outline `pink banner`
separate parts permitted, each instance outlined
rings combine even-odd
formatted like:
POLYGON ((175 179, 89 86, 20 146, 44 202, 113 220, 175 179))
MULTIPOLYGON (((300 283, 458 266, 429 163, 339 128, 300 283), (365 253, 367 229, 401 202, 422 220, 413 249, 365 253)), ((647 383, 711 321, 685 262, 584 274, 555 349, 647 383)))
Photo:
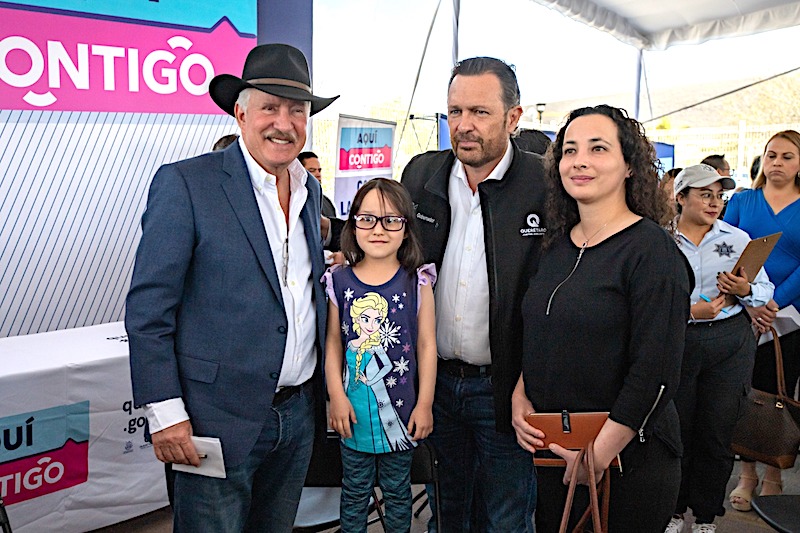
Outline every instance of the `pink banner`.
POLYGON ((246 55, 256 43, 256 38, 240 36, 225 18, 210 32, 152 24, 121 22, 39 12, 0 8, 0 20, 5 21, 0 32, 0 105, 3 109, 185 113, 204 114, 223 113, 211 100, 207 93, 208 83, 218 73, 240 74, 246 55))
POLYGON ((88 480, 88 441, 77 443, 69 439, 64 446, 60 449, 0 464, 0 497, 8 505, 24 501, 81 484, 88 480))
POLYGON ((339 164, 339 170, 383 169, 391 171, 392 155, 392 149, 389 145, 378 148, 352 148, 348 150, 341 148, 339 154, 340 159, 339 164))

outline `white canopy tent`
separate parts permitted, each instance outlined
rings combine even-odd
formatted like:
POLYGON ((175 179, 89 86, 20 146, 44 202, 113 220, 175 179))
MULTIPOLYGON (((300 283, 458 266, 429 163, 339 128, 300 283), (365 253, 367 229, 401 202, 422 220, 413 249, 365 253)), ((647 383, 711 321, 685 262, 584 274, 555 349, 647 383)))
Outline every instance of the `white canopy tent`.
MULTIPOLYGON (((531 0, 536 3, 551 8, 573 19, 610 34, 622 42, 636 47, 639 52, 635 107, 635 116, 639 116, 640 86, 643 52, 647 50, 663 50, 673 45, 686 44, 698 44, 714 39, 743 36, 800 25, 800 2, 781 0, 548 0, 531 0)), ((456 7, 460 0, 453 0, 456 7)))
POLYGON ((620 40, 641 50, 662 50, 677 44, 698 44, 712 39, 741 36, 800 25, 800 2, 780 0, 672 0, 668 2, 661 0, 531 0, 537 3, 558 11, 571 18, 608 33, 620 40))

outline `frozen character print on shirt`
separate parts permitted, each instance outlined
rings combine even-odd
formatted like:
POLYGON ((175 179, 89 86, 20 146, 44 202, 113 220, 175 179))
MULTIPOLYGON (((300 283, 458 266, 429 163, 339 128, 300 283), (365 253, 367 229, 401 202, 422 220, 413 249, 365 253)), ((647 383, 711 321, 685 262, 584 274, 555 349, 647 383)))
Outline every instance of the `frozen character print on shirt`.
MULTIPOLYGON (((348 296, 352 297, 353 291, 348 288, 345 292, 345 309, 349 306, 349 312, 342 313, 346 318, 349 314, 350 325, 345 318, 342 325, 344 336, 358 335, 347 342, 345 356, 346 364, 343 381, 345 391, 353 406, 358 423, 353 431, 353 438, 344 440, 346 445, 355 449, 383 453, 410 449, 415 446, 402 419, 407 419, 413 407, 413 395, 393 394, 389 391, 396 388, 398 392, 407 389, 411 361, 404 357, 401 340, 404 335, 402 328, 391 320, 389 302, 377 292, 367 292, 361 297, 348 301, 348 296), (400 355, 392 360, 386 351, 397 347, 400 355)), ((393 295, 392 313, 403 309, 406 292, 401 295, 393 295)))

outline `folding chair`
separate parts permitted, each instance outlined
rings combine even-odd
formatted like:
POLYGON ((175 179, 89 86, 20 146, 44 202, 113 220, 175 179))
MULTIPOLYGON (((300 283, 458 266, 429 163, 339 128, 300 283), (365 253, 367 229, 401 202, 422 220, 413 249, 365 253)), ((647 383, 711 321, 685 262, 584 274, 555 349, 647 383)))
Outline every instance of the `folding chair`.
MULTIPOLYGON (((315 443, 304 486, 311 488, 340 488, 342 480, 342 467, 339 437, 334 431, 328 430, 325 441, 315 443)), ((337 503, 337 518, 311 526, 295 527, 294 531, 300 533, 312 533, 329 529, 339 525, 338 512, 338 500, 337 503)))
MULTIPOLYGON (((324 442, 315 442, 309 467, 303 488, 319 488, 340 489, 342 481, 342 466, 339 434, 329 429, 324 442)), ((313 533, 337 527, 340 523, 338 516, 339 504, 339 494, 337 491, 336 508, 336 518, 306 526, 300 525, 292 530, 297 533, 313 533)), ((373 500, 370 504, 369 514, 378 509, 379 514, 368 522, 368 526, 379 521, 384 525, 383 516, 376 503, 378 499, 373 489, 373 500)))
MULTIPOLYGON (((437 509, 440 500, 438 470, 438 460, 435 450, 428 440, 421 442, 416 448, 412 462, 411 479, 411 484, 418 484, 433 485, 434 489, 434 500, 437 505, 437 509)), ((442 528, 439 513, 436 514, 437 531, 441 532, 442 528)), ((414 498, 414 502, 420 499, 424 495, 426 495, 426 490, 424 489, 414 498)), ((424 508, 423 504, 414 515, 418 517, 420 511, 424 508)))
MULTIPOLYGON (((342 472, 341 453, 338 434, 329 429, 324 443, 315 443, 304 487, 314 487, 341 488, 342 472)), ((415 450, 412 461, 411 474, 411 484, 433 484, 435 501, 439 502, 438 462, 434 449, 427 441, 422 441, 415 450)), ((373 524, 379 521, 385 531, 385 523, 382 505, 382 501, 373 488, 373 501, 370 506, 370 515, 373 510, 377 512, 377 517, 371 518, 368 524, 373 524)), ((298 533, 313 533, 326 530, 338 526, 340 521, 337 519, 306 527, 298 527, 293 530, 298 533)), ((437 521, 438 531, 442 531, 440 521, 437 514, 437 521)), ((413 499, 417 501, 425 492, 424 490, 413 499)))
MULTIPOLYGON (((411 472, 411 484, 433 485, 435 502, 439 502, 438 460, 433 446, 427 441, 421 441, 415 449, 412 461, 411 472)), ((373 496, 379 504, 377 509, 381 523, 384 524, 383 517, 382 500, 378 500, 375 492, 373 489, 373 496)), ((412 505, 427 494, 424 488, 422 491, 413 497, 412 501, 412 505)), ((436 517, 437 531, 442 531, 440 518, 437 512, 436 517)), ((424 507, 424 503, 413 516, 419 518, 419 513, 424 507)))

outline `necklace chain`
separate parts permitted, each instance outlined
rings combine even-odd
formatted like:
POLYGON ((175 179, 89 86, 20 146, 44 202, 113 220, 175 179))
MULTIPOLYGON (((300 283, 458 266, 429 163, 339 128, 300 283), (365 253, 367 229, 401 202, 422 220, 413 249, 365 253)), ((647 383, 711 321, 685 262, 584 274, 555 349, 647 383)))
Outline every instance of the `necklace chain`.
POLYGON ((608 226, 609 222, 607 222, 602 226, 595 232, 589 237, 587 238, 582 226, 580 226, 580 229, 585 239, 584 244, 583 242, 582 248, 585 249, 588 245, 589 242, 604 229, 608 226))

